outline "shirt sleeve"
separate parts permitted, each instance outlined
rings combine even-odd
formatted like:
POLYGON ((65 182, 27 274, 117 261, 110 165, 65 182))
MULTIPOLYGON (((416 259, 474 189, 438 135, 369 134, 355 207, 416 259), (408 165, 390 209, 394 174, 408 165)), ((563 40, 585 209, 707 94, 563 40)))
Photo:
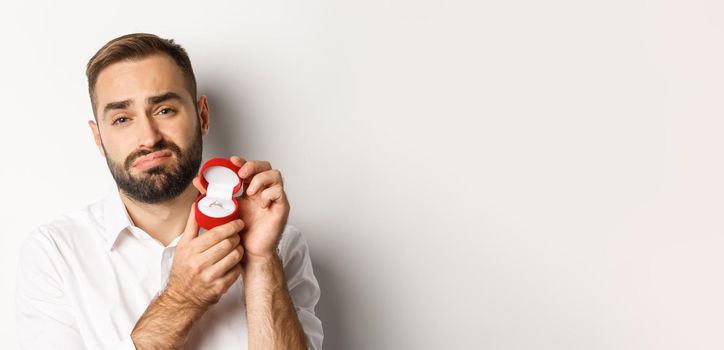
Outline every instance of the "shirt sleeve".
MULTIPOLYGON (((50 228, 43 225, 33 230, 23 241, 20 248, 16 279, 16 316, 18 340, 21 349, 39 349, 78 350, 87 348, 79 331, 72 309, 65 296, 61 271, 62 261, 56 245, 49 234, 50 228)), ((120 350, 136 350, 129 335, 122 342, 111 348, 120 350)))
POLYGON ((314 274, 308 244, 297 227, 291 225, 287 225, 282 242, 279 247, 283 257, 284 271, 288 289, 299 319, 306 335, 309 349, 322 350, 323 334, 322 323, 315 313, 315 307, 319 300, 321 293, 317 280, 314 274))

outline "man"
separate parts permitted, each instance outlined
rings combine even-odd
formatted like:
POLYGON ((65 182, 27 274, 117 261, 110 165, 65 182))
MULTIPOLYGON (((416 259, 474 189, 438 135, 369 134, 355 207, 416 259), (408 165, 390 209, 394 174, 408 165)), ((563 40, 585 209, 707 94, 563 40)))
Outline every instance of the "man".
POLYGON ((239 219, 200 233, 194 215, 193 201, 204 191, 197 175, 201 161, 203 136, 208 134, 210 115, 205 95, 197 99, 195 77, 186 51, 173 41, 142 33, 122 36, 107 43, 88 61, 87 74, 94 120, 88 122, 96 143, 116 183, 104 199, 37 228, 26 237, 21 248, 17 279, 17 319, 21 349, 290 349, 321 349, 323 334, 320 321, 313 312, 320 295, 306 243, 297 228, 286 223, 290 207, 284 191, 281 173, 265 161, 249 161, 237 156, 230 157, 244 183, 239 201, 239 219))

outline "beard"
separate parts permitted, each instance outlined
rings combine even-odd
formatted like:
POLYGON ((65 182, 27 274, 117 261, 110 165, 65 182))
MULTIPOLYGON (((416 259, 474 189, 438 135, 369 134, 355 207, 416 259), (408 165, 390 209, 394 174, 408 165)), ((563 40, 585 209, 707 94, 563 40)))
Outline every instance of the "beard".
POLYGON ((109 157, 105 157, 110 171, 119 189, 136 201, 151 204, 156 204, 176 198, 186 189, 198 172, 202 157, 202 137, 199 123, 197 123, 197 131, 188 149, 184 151, 173 142, 162 139, 149 150, 145 150, 129 155, 123 163, 112 161, 109 157), (169 151, 176 157, 172 157, 168 160, 177 159, 176 164, 166 164, 166 162, 145 170, 137 176, 132 175, 130 170, 134 161, 138 158, 157 151, 169 151))

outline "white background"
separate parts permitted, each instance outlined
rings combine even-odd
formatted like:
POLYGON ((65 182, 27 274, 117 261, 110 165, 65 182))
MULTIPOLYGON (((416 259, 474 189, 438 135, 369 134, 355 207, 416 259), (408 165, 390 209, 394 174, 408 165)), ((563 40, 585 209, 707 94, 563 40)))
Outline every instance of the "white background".
POLYGON ((35 226, 99 199, 112 179, 85 123, 92 118, 84 72, 86 62, 106 41, 126 33, 144 31, 175 39, 189 50, 201 92, 209 97, 212 133, 205 139, 205 157, 239 154, 250 159, 266 159, 283 172, 292 208, 290 219, 307 237, 323 295, 317 310, 325 325, 325 349, 723 349, 724 303, 723 265, 724 151, 724 5, 719 1, 563 1, 449 1, 445 0, 295 1, 219 2, 5 2, 0 11, 0 60, 2 225, 0 243, 0 337, 3 350, 15 346, 14 285, 17 251, 22 238, 35 226))

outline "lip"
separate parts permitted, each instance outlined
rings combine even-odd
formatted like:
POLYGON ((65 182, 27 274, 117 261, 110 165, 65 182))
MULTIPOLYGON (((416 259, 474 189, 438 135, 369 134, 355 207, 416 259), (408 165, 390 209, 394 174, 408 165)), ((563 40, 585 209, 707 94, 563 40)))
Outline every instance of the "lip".
POLYGON ((159 164, 167 159, 172 155, 170 151, 157 151, 138 158, 133 162, 132 166, 138 168, 148 168, 159 164))

